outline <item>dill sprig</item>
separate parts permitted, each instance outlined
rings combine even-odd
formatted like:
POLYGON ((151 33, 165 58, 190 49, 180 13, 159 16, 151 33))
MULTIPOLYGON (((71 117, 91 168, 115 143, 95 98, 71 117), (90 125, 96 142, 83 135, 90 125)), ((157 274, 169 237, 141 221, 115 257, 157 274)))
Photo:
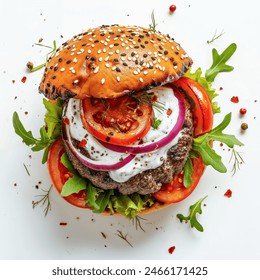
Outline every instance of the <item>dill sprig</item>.
POLYGON ((129 246, 133 247, 133 245, 129 242, 127 238, 127 234, 124 235, 122 231, 118 230, 117 231, 117 236, 124 240, 129 246))
POLYGON ((165 104, 154 99, 154 94, 153 92, 149 93, 148 92, 144 92, 144 93, 136 95, 131 96, 139 102, 139 103, 144 104, 148 104, 158 111, 158 112, 163 113, 165 110, 166 112, 165 104))
POLYGON ((235 174, 240 168, 241 164, 245 163, 244 162, 244 159, 242 158, 241 153, 235 150, 235 148, 233 148, 232 151, 230 159, 229 163, 230 162, 233 160, 234 160, 233 166, 231 171, 233 176, 234 174, 235 176, 235 174))
POLYGON ((42 206, 46 205, 44 209, 44 216, 46 217, 49 211, 50 210, 51 210, 50 196, 50 192, 53 186, 52 184, 48 190, 41 190, 45 193, 44 194, 38 195, 36 196, 41 198, 40 199, 36 201, 32 201, 33 208, 34 208, 38 205, 41 204, 41 206, 42 206))
POLYGON ((151 30, 154 32, 156 32, 156 26, 159 24, 156 24, 155 16, 154 13, 154 9, 151 14, 151 16, 152 24, 149 25, 151 30))
POLYGON ((54 39, 53 44, 52 48, 51 46, 50 46, 38 43, 35 43, 35 45, 42 47, 44 47, 52 50, 46 54, 46 59, 45 63, 43 63, 30 69, 30 72, 34 72, 39 70, 44 67, 45 67, 46 64, 50 56, 55 52, 57 48, 56 42, 54 39))
POLYGON ((137 231, 139 227, 144 233, 145 231, 141 223, 141 220, 147 220, 143 218, 137 215, 138 216, 136 216, 132 219, 133 225, 134 223, 137 231))
POLYGON ((223 35, 224 35, 223 29, 221 33, 217 35, 217 30, 216 30, 213 36, 210 40, 207 40, 207 43, 210 44, 211 44, 218 39, 223 35))

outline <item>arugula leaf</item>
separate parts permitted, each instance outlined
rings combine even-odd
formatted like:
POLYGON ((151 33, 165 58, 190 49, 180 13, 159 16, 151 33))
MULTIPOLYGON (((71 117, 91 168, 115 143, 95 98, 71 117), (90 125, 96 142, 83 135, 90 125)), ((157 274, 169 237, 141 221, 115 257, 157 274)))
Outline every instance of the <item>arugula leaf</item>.
POLYGON ((13 126, 15 130, 15 133, 20 136, 23 140, 24 143, 29 146, 32 145, 34 145, 37 141, 38 140, 34 138, 31 131, 26 131, 26 130, 21 122, 19 118, 19 116, 17 112, 14 112, 13 115, 13 126))
POLYGON ((191 177, 193 172, 193 168, 192 163, 190 157, 189 157, 185 163, 183 171, 184 171, 183 182, 184 186, 187 188, 191 186, 192 182, 192 177, 191 177))
POLYGON ((45 149, 42 159, 43 165, 47 160, 47 154, 49 147, 60 135, 61 125, 62 105, 62 101, 58 99, 56 103, 52 103, 43 98, 44 105, 47 110, 45 117, 45 125, 41 127, 39 132, 40 138, 34 137, 31 131, 27 131, 23 125, 21 121, 17 112, 13 112, 13 126, 16 134, 21 137, 23 142, 28 146, 31 146, 31 151, 40 151, 45 149))
POLYGON ((77 174, 77 171, 76 170, 69 159, 67 153, 63 153, 63 155, 61 157, 61 163, 73 174, 77 174))
POLYGON ((221 159, 222 159, 213 149, 210 145, 211 140, 212 141, 219 141, 225 144, 229 147, 232 148, 236 145, 241 146, 244 144, 238 140, 234 135, 226 134, 223 133, 223 131, 229 124, 231 120, 231 112, 224 117, 224 118, 222 122, 208 133, 202 135, 198 137, 193 139, 193 150, 198 152, 202 157, 203 160, 206 165, 210 165, 219 172, 224 173, 226 172, 226 168, 221 159))
POLYGON ((202 198, 197 202, 194 204, 190 206, 189 211, 190 209, 190 214, 187 216, 186 217, 182 214, 177 214, 177 218, 181 221, 180 222, 186 221, 187 222, 189 221, 192 229, 194 226, 198 231, 203 232, 204 230, 202 225, 198 222, 196 214, 202 214, 201 203, 205 200, 207 196, 203 198, 202 198))
POLYGON ((74 176, 68 179, 63 186, 62 189, 61 195, 64 197, 68 196, 74 193, 78 193, 79 191, 87 189, 86 188, 86 180, 81 177, 74 175, 74 176))
POLYGON ((213 62, 211 66, 207 71, 206 69, 205 76, 206 80, 210 82, 213 82, 218 73, 223 72, 229 72, 233 70, 234 68, 235 67, 226 64, 226 63, 231 57, 233 55, 237 48, 237 44, 233 43, 227 47, 220 55, 215 48, 213 48, 212 53, 213 62))

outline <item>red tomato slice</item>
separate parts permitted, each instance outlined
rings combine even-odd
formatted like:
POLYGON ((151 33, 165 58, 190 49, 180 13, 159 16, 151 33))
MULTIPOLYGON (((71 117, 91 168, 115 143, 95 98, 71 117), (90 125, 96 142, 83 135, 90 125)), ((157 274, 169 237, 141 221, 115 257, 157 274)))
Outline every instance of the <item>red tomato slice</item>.
MULTIPOLYGON (((58 138, 51 146, 48 155, 48 168, 50 176, 54 186, 59 193, 61 193, 62 189, 62 188, 65 183, 71 176, 71 175, 68 169, 63 165, 61 161, 61 157, 64 152, 64 147, 61 138, 58 138)), ((86 206, 85 205, 86 202, 85 197, 85 191, 81 191, 77 194, 73 194, 64 198, 65 200, 75 206, 82 208, 90 208, 86 206)))
MULTIPOLYGON (((198 136, 211 130, 213 123, 213 114, 211 102, 206 91, 200 84, 195 81, 191 79, 186 77, 182 77, 173 83, 173 87, 176 86, 181 90, 183 90, 193 101, 195 106, 192 109, 194 128, 194 137, 198 136)), ((194 190, 198 184, 201 177, 204 171, 205 166, 201 158, 196 159, 192 159, 193 170, 192 179, 192 184, 189 188, 185 188, 183 184, 183 174, 180 174, 174 177, 172 181, 161 188, 161 190, 153 194, 156 199, 162 202, 169 203, 176 203, 184 199, 190 195, 194 190)))
POLYGON ((193 172, 192 177, 192 184, 189 188, 184 187, 183 182, 183 174, 180 174, 176 175, 170 183, 164 185, 161 189, 161 190, 153 194, 153 197, 162 202, 169 203, 176 203, 181 201, 188 197, 194 190, 198 184, 203 173, 205 168, 205 166, 201 158, 197 158, 199 159, 192 159, 193 172))
POLYGON ((213 125, 213 112, 211 102, 209 96, 205 90, 200 84, 195 81, 191 79, 186 77, 182 77, 173 83, 174 85, 179 87, 184 90, 187 95, 195 102, 195 106, 192 110, 193 117, 194 121, 194 137, 198 136, 211 130, 213 125))
POLYGON ((137 102, 138 101, 129 96, 125 96, 114 99, 103 99, 87 98, 82 101, 82 113, 81 117, 84 126, 93 136, 102 141, 117 145, 123 146, 132 144, 143 138, 150 129, 152 122, 152 109, 151 105, 137 102))

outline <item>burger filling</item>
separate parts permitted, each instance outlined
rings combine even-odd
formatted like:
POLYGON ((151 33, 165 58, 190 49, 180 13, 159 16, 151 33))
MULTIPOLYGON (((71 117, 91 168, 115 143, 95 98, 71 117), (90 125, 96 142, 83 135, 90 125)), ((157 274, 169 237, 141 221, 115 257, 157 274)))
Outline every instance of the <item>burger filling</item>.
MULTIPOLYGON (((101 126, 100 129, 105 135, 101 137, 99 133, 96 133, 86 124, 83 100, 70 99, 63 108, 63 138, 66 150, 71 161, 82 177, 87 178, 96 186, 105 189, 117 189, 124 194, 130 194, 136 192, 143 194, 153 193, 159 190, 163 184, 170 182, 175 175, 181 172, 186 161, 191 148, 193 131, 192 117, 189 104, 181 95, 175 92, 169 87, 159 87, 145 93, 153 101, 148 104, 142 96, 131 97, 127 105, 134 104, 128 111, 124 113, 124 117, 130 120, 128 126, 119 127, 120 121, 113 118, 112 125, 110 116, 112 113, 108 112, 112 107, 111 102, 104 109, 99 118, 96 117, 98 113, 99 103, 103 103, 108 104, 107 100, 97 102, 92 100, 92 104, 87 115, 91 115, 90 125, 94 126, 96 121, 101 126), (142 118, 146 118, 151 111, 151 122, 149 126, 149 121, 143 129, 150 126, 147 132, 141 136, 143 138, 138 137, 134 143, 126 145, 124 143, 127 134, 131 133, 136 136, 136 132, 142 124, 142 118), (131 112, 140 110, 138 119, 131 112), (143 102, 152 109, 147 110, 142 107, 143 102), (110 139, 117 133, 117 143, 113 137, 112 145, 110 139), (110 124, 105 123, 110 120, 110 124), (143 113, 145 109, 146 115, 143 113)), ((121 109, 116 107, 117 112, 121 109)))

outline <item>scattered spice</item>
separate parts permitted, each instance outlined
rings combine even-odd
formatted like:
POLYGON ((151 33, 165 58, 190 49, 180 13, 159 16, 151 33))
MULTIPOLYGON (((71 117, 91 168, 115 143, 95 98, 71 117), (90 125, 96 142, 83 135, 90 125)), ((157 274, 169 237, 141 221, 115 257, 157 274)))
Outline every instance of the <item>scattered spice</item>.
POLYGON ((169 254, 172 254, 175 250, 176 247, 175 246, 171 246, 168 250, 169 254))
POLYGON ((177 5, 170 5, 169 10, 172 14, 173 13, 175 12, 177 7, 175 6, 177 5))
POLYGON ((21 80, 22 83, 25 83, 27 79, 26 75, 25 77, 24 75, 21 80))
POLYGON ((239 99, 238 96, 234 96, 229 100, 234 103, 239 103, 239 99))
POLYGON ((25 111, 24 114, 27 115, 28 115, 28 111, 25 111))
POLYGON ((247 130, 248 128, 248 124, 246 123, 242 123, 241 126, 242 131, 243 130, 247 130))
POLYGON ((170 107, 167 111, 167 115, 170 116, 172 113, 173 112, 171 108, 170 107))
POLYGON ((38 41, 40 44, 43 40, 43 38, 39 38, 38 41))
POLYGON ((12 80, 13 85, 15 82, 15 80, 12 80))
POLYGON ((79 147, 82 148, 86 146, 87 142, 85 139, 82 139, 79 144, 79 147))
POLYGON ((101 233, 102 237, 105 239, 106 239, 106 235, 102 232, 101 233))
POLYGON ((29 70, 33 69, 34 66, 32 62, 30 61, 28 61, 26 65, 29 70))
POLYGON ((223 87, 219 87, 220 92, 222 89, 223 91, 223 87))
POLYGON ((232 191, 229 189, 225 192, 224 196, 228 197, 228 198, 232 197, 232 191))
POLYGON ((62 226, 66 226, 67 224, 67 222, 60 222, 59 225, 62 226))
POLYGON ((23 163, 25 169, 28 175, 29 177, 30 175, 29 171, 27 167, 24 163, 23 163))
POLYGON ((241 108, 240 111, 239 111, 241 115, 245 115, 247 113, 247 109, 245 108, 241 108))
POLYGON ((64 118, 63 120, 64 124, 69 125, 70 124, 70 120, 68 118, 64 118))

